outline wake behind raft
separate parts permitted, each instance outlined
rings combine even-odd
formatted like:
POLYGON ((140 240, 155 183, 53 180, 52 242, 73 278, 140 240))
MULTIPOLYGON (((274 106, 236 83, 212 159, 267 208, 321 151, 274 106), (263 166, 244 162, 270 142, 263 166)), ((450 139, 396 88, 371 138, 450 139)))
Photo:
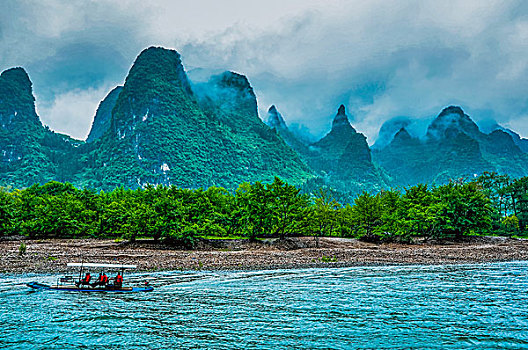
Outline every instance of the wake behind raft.
POLYGON ((38 290, 51 290, 68 291, 91 292, 115 292, 119 293, 140 292, 148 292, 153 291, 153 287, 146 282, 144 287, 128 287, 123 285, 123 277, 126 269, 135 269, 137 265, 110 264, 89 263, 67 263, 68 267, 79 267, 79 277, 76 281, 73 276, 69 275, 58 278, 56 284, 50 285, 37 282, 31 282, 26 285, 29 287, 38 290), (104 271, 118 271, 116 276, 111 282, 104 271), (100 271, 99 277, 92 279, 89 269, 100 271), (82 274, 87 271, 84 276, 82 274))

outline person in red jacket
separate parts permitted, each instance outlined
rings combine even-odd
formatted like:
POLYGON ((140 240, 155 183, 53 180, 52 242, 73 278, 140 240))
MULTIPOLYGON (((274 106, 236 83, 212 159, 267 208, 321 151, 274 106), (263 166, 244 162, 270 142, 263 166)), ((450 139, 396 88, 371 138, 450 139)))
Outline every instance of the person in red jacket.
POLYGON ((115 278, 114 284, 116 288, 121 288, 123 283, 123 276, 118 272, 117 276, 115 278))
POLYGON ((100 285, 105 286, 107 285, 108 281, 109 280, 107 274, 103 272, 101 279, 100 285))
POLYGON ((92 287, 101 286, 105 286, 105 275, 101 272, 98 277, 96 283, 95 281, 92 285, 92 287))

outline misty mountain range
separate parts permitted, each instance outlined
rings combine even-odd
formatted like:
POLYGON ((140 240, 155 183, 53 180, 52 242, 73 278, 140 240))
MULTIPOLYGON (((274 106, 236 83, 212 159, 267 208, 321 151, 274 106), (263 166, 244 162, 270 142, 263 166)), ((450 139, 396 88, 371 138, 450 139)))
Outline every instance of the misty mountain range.
POLYGON ((400 117, 390 120, 381 126, 378 141, 370 148, 364 136, 352 127, 343 105, 338 107, 331 129, 323 138, 314 142, 299 135, 298 129, 289 129, 276 106, 269 107, 266 125, 258 116, 256 96, 247 77, 230 71, 215 75, 204 81, 192 82, 185 71, 179 54, 174 50, 152 47, 143 51, 136 59, 126 78, 124 85, 113 88, 99 105, 87 140, 83 142, 55 132, 43 126, 36 112, 31 80, 23 68, 8 69, 0 75, 0 186, 25 187, 52 180, 72 182, 75 186, 109 190, 119 186, 135 188, 151 184, 174 185, 189 188, 221 186, 233 191, 241 182, 270 181, 276 176, 308 190, 325 185, 351 195, 364 190, 375 191, 390 187, 406 186, 418 183, 443 183, 453 178, 477 176, 485 171, 494 171, 516 177, 528 176, 528 141, 513 131, 491 122, 481 128, 459 107, 448 106, 428 125, 426 135, 419 137, 412 129, 412 120, 400 117))

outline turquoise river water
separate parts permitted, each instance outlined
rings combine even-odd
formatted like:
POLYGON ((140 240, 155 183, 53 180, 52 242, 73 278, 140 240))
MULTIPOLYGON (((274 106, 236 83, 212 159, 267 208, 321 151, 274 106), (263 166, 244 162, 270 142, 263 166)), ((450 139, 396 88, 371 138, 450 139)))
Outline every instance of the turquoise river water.
POLYGON ((127 281, 139 284, 148 277, 155 288, 154 292, 129 294, 32 291, 24 284, 34 280, 53 284, 57 275, 0 275, 0 348, 15 349, 339 349, 446 349, 465 349, 528 348, 528 262, 442 266, 367 267, 237 272, 166 272, 128 275, 127 281))

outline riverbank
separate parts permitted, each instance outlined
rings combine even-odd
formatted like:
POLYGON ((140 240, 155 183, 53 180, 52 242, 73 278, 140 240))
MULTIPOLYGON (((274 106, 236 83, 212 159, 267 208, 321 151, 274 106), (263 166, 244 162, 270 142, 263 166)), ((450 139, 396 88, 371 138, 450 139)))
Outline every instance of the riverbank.
POLYGON ((373 265, 446 264, 480 263, 485 262, 528 260, 528 240, 514 239, 498 237, 475 237, 465 242, 434 244, 377 244, 362 242, 354 239, 332 238, 326 237, 320 239, 320 247, 316 249, 314 237, 301 237, 283 241, 271 240, 259 242, 250 242, 246 240, 218 240, 202 241, 196 250, 191 251, 174 249, 151 241, 133 243, 91 239, 65 239, 0 241, 0 273, 57 272, 66 271, 66 263, 80 261, 82 256, 85 262, 137 264, 140 271, 174 270, 190 270, 194 269, 213 270, 251 270, 289 268, 360 266, 373 265), (26 251, 22 254, 18 253, 22 241, 26 246, 26 251))

